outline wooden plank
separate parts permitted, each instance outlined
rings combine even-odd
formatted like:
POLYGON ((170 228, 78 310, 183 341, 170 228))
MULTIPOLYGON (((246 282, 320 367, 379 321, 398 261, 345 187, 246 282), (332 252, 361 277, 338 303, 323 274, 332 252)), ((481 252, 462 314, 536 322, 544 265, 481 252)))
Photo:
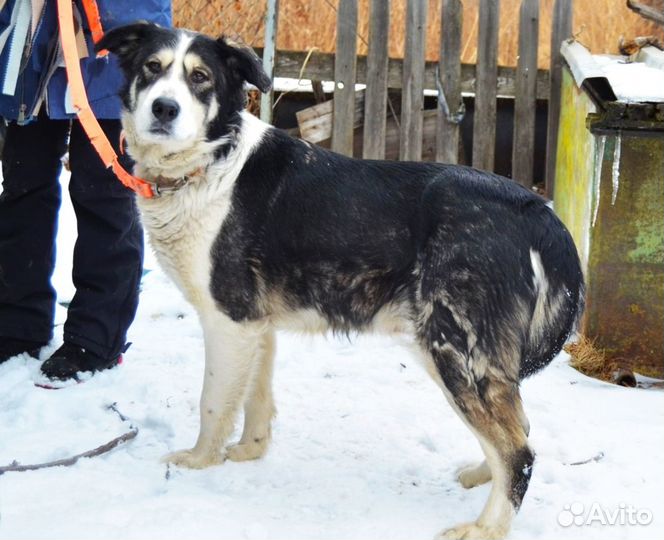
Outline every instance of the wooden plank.
POLYGON ((428 6, 428 0, 408 0, 407 9, 405 48, 405 55, 403 65, 402 103, 401 120, 400 159, 417 161, 421 160, 422 152, 422 114, 424 103, 424 79, 425 57, 426 17, 428 6))
POLYGON ((497 54, 498 44, 499 12, 499 0, 485 0, 480 3, 479 12, 479 21, 477 79, 475 97, 473 139, 473 152, 472 163, 474 167, 493 172, 494 165, 496 118, 497 54))
POLYGON ((461 64, 460 60, 463 19, 463 8, 461 0, 442 0, 442 17, 440 51, 440 73, 441 85, 447 110, 443 106, 439 95, 436 141, 436 161, 455 164, 458 162, 459 144, 459 123, 450 120, 459 110, 462 104, 461 87, 461 64))
POLYGON ((355 97, 357 27, 358 8, 357 0, 340 0, 337 15, 336 52, 334 66, 334 82, 335 80, 332 149, 337 152, 351 156, 353 149, 353 121, 355 97))
POLYGON ((560 53, 560 48, 563 41, 572 35, 572 0, 555 0, 552 24, 550 78, 550 91, 548 111, 547 143, 546 154, 546 195, 553 198, 555 177, 555 168, 560 110, 563 57, 560 53))
MULTIPOLYGON (((267 0, 267 9, 265 17, 265 45, 262 56, 263 60, 263 67, 267 75, 272 79, 274 73, 274 69, 276 46, 276 41, 278 22, 279 0, 267 0)), ((268 123, 272 123, 273 113, 273 91, 261 94, 260 107, 260 116, 261 120, 268 123)))
MULTIPOLYGON (((333 121, 334 103, 332 99, 316 105, 296 112, 297 121, 301 138, 313 143, 318 143, 331 138, 333 130, 333 121)), ((365 107, 365 91, 358 91, 355 95, 355 100, 353 114, 353 129, 362 125, 365 107)))
POLYGON ((513 147, 512 156, 512 178, 527 187, 532 187, 533 183, 534 150, 535 142, 536 86, 536 80, 539 24, 539 0, 522 0, 520 11, 519 34, 519 49, 516 82, 513 147))
MULTIPOLYGON (((323 53, 313 52, 301 76, 305 79, 328 81, 334 80, 334 55, 329 53, 323 53)), ((299 79, 303 64, 308 52, 280 51, 276 58, 275 76, 299 79)), ((498 96, 503 97, 513 98, 515 94, 515 87, 516 69, 509 67, 498 66, 496 90, 498 96)), ((389 59, 387 79, 389 89, 400 89, 403 81, 402 61, 398 59, 389 59)), ((461 64, 461 92, 474 94, 475 86, 476 66, 471 64, 461 64)), ((537 77, 537 100, 549 100, 549 70, 538 70, 537 77)), ((430 90, 437 90, 436 75, 437 62, 425 62, 424 88, 430 90)), ((367 61, 367 56, 357 56, 356 83, 362 84, 366 83, 367 61)), ((262 49, 256 48, 257 54, 261 54, 262 49)))
POLYGON ((363 132, 363 158, 368 159, 385 159, 385 141, 387 98, 388 39, 390 0, 372 0, 371 5, 369 33, 369 43, 366 72, 366 83, 365 128, 363 132))
MULTIPOLYGON (((435 141, 437 118, 437 110, 423 110, 423 150, 422 161, 433 161, 435 157, 435 141)), ((400 126, 394 117, 388 114, 386 125, 386 135, 385 158, 389 160, 396 160, 399 158, 400 136, 400 126)), ((355 128, 354 149, 354 157, 362 157, 363 136, 361 136, 363 131, 363 126, 359 126, 355 128)), ((318 142, 317 144, 328 149, 330 145, 330 139, 318 142)))
MULTIPOLYGON (((435 140, 437 125, 437 110, 424 110, 422 115, 423 119, 422 126, 422 156, 420 160, 433 161, 435 157, 435 140)), ((394 160, 399 159, 401 130, 395 119, 388 116, 386 131, 386 152, 385 159, 394 160)))

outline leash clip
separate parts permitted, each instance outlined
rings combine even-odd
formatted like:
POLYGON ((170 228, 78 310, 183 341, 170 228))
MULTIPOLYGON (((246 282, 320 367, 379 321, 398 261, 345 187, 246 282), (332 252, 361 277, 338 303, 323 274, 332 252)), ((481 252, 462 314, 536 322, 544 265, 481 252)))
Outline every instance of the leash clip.
POLYGON ((167 193, 174 192, 184 187, 188 183, 190 179, 190 175, 186 175, 179 178, 171 185, 165 185, 160 187, 159 183, 157 182, 151 184, 154 196, 155 197, 160 197, 167 193))

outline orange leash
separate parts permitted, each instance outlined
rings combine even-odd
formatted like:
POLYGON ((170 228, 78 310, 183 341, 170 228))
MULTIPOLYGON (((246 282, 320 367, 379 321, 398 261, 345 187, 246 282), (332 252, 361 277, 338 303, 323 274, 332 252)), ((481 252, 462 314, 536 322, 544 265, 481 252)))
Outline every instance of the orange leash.
MULTIPOLYGON (((95 0, 82 0, 83 7, 85 12, 94 45, 97 44, 102 38, 104 34, 99 11, 98 6, 95 0)), ((107 55, 109 51, 103 50, 96 54, 99 58, 107 55)))
MULTIPOLYGON (((155 195, 152 186, 144 180, 133 176, 126 171, 120 164, 116 153, 95 117, 88 101, 82 76, 79 57, 77 52, 72 5, 72 0, 57 0, 59 28, 67 76, 70 87, 73 105, 79 120, 91 143, 107 168, 111 168, 114 173, 123 184, 143 197, 151 198, 155 195)), ((86 12, 86 16, 91 17, 87 5, 93 2, 95 15, 97 22, 92 24, 93 40, 98 41, 103 33, 96 4, 93 0, 86 0, 84 4, 86 12)))
POLYGON ((104 34, 100 15, 97 4, 95 0, 82 0, 83 7, 87 18, 93 41, 96 45, 100 41, 104 34))

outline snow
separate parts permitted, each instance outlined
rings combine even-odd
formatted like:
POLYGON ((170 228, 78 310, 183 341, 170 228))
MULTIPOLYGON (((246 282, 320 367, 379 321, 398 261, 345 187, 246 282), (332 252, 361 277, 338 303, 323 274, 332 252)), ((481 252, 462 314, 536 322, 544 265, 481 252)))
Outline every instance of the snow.
MULTIPOLYGON (((311 79, 300 79, 280 77, 275 77, 273 83, 273 88, 275 92, 294 93, 302 92, 313 93, 313 87, 311 79)), ((335 81, 320 81, 322 85, 323 91, 327 94, 333 94, 335 87, 335 81)), ((427 89, 423 89, 424 96, 438 96, 437 90, 427 89)), ((366 89, 366 84, 358 83, 354 87, 356 92, 366 89)), ((474 93, 464 93, 463 95, 472 96, 474 93)))
POLYGON ((594 60, 601 68, 608 80, 618 100, 627 103, 650 102, 664 102, 664 69, 655 67, 643 62, 627 62, 623 56, 601 55, 593 55, 594 60))
MULTIPOLYGON (((308 79, 301 79, 278 77, 274 77, 273 89, 278 92, 306 92, 311 93, 313 90, 312 81, 308 79)), ((325 93, 333 93, 335 88, 335 81, 322 81, 322 88, 325 93)), ((364 84, 355 84, 355 91, 365 90, 366 85, 364 84)))
MULTIPOLYGON (((344 339, 279 335, 274 389, 279 413, 274 424, 272 446, 263 460, 228 464, 200 471, 169 468, 158 460, 167 452, 192 445, 198 430, 198 399, 202 380, 203 346, 196 315, 148 256, 139 312, 129 335, 133 343, 121 368, 98 374, 86 383, 53 392, 34 387, 40 362, 21 356, 0 365, 0 465, 17 460, 25 464, 62 458, 97 447, 130 429, 107 406, 113 403, 140 431, 137 438, 102 456, 79 461, 75 466, 0 475, 0 539, 212 538, 219 539, 375 539, 432 538, 440 529, 477 517, 488 496, 489 485, 465 491, 455 480, 455 470, 482 457, 476 439, 450 409, 439 390, 401 344, 390 339, 373 336, 344 339)), ((525 382, 522 390, 532 427, 531 442, 538 455, 531 484, 509 539, 646 539, 664 536, 661 501, 664 472, 660 451, 664 446, 664 392, 626 389, 589 379, 569 367, 563 354, 549 368, 525 382), (577 511, 580 502, 587 511, 595 502, 611 513, 624 504, 651 511, 654 516, 650 525, 559 525, 572 523, 571 514, 560 514, 565 508, 577 511), (567 464, 591 459, 603 452, 603 459, 576 466, 567 464)), ((59 267, 54 280, 64 302, 73 290, 68 276, 75 225, 69 204, 64 205, 59 231, 59 267)), ((60 335, 42 358, 59 344, 60 335)))

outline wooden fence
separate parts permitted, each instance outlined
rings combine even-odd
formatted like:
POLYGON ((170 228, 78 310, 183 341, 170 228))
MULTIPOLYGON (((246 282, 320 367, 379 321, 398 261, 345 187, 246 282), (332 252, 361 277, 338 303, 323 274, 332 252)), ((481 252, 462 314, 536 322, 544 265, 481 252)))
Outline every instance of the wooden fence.
MULTIPOLYGON (((481 0, 479 11, 478 57, 476 65, 461 64, 462 0, 443 0, 440 36, 440 63, 425 62, 425 37, 428 0, 408 0, 404 60, 388 59, 388 35, 390 0, 371 0, 367 57, 356 55, 358 0, 338 0, 336 55, 316 54, 305 59, 305 53, 288 53, 277 51, 274 65, 268 61, 265 66, 277 76, 335 81, 331 148, 348 156, 353 153, 357 101, 355 83, 364 83, 363 158, 385 158, 387 103, 387 88, 401 88, 401 109, 399 123, 399 158, 405 160, 421 160, 424 123, 424 89, 438 90, 435 137, 435 160, 456 164, 459 155, 460 122, 463 112, 462 92, 470 92, 475 96, 473 129, 472 166, 493 171, 496 130, 496 104, 498 95, 514 97, 514 127, 512 161, 512 178, 529 187, 533 185, 536 99, 547 99, 549 104, 547 143, 547 193, 552 195, 560 100, 561 60, 558 52, 562 41, 571 35, 572 0, 555 0, 553 7, 552 53, 550 71, 537 70, 537 59, 540 0, 522 0, 520 10, 518 63, 516 68, 497 67, 497 55, 500 0, 481 0)), ((278 0, 268 0, 268 5, 278 12, 278 0)))

